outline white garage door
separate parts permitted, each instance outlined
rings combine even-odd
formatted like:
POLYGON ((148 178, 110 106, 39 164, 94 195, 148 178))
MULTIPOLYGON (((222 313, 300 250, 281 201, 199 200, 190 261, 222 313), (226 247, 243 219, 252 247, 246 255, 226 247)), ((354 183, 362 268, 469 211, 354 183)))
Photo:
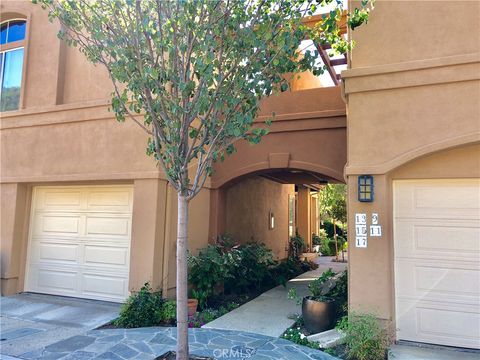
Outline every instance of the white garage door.
POLYGON ((471 348, 480 348, 480 180, 432 180, 398 181, 394 182, 394 214, 395 274, 397 332, 397 339, 471 348))
POLYGON ((114 186, 86 186, 36 187, 33 192, 31 222, 28 248, 25 290, 35 292, 120 302, 128 296, 128 284, 133 194, 132 186, 116 185, 114 186))

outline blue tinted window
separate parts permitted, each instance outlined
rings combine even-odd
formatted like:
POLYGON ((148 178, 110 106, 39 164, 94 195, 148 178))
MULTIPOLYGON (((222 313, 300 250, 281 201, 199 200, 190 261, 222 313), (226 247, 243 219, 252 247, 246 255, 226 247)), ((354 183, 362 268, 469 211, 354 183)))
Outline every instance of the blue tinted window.
POLYGON ((19 48, 15 50, 6 52, 2 54, 4 58, 2 65, 2 82, 0 100, 0 111, 18 110, 19 106, 22 75, 24 48, 19 48))
POLYGON ((23 40, 25 37, 26 22, 22 20, 16 20, 8 23, 8 34, 7 43, 23 40))
POLYGON ((1 24, 1 45, 16 43, 14 46, 10 46, 10 49, 0 52, 0 111, 18 110, 20 103, 24 50, 22 41, 25 39, 26 25, 26 20, 18 20, 10 20, 1 24))
POLYGON ((1 25, 1 35, 0 44, 5 44, 7 39, 7 33, 8 23, 1 25))

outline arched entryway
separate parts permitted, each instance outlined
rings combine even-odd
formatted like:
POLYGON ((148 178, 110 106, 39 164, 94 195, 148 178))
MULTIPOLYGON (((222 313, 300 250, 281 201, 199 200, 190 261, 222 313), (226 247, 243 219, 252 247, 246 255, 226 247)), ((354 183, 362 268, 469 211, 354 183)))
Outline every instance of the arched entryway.
POLYGON ((312 233, 317 232, 316 195, 323 183, 344 183, 344 169, 346 162, 346 124, 345 107, 338 87, 333 87, 286 93, 268 99, 262 105, 259 121, 263 120, 274 111, 276 115, 267 134, 258 145, 251 145, 244 141, 238 142, 236 146, 238 151, 223 162, 216 164, 211 182, 210 223, 210 239, 214 240, 219 235, 229 233, 245 241, 252 240, 264 242, 272 248, 278 257, 284 256, 288 239, 297 231, 310 245, 312 233), (292 212, 296 212, 296 218, 292 225, 292 212))

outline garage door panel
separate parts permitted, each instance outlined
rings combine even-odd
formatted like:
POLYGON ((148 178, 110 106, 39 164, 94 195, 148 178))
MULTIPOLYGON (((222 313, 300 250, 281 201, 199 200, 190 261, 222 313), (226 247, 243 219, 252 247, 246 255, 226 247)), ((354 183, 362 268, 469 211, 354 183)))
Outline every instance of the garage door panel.
POLYGON ((123 266, 127 265, 128 259, 128 247, 123 248, 104 246, 91 246, 87 245, 85 248, 85 264, 90 265, 95 265, 110 266, 112 265, 123 266))
POLYGON ((403 300, 399 300, 397 306, 397 337, 404 340, 432 343, 440 343, 444 345, 473 348, 478 348, 478 340, 480 336, 480 317, 478 313, 478 307, 465 305, 452 307, 440 306, 434 303, 403 300))
POLYGON ((71 235, 78 236, 81 226, 81 217, 77 215, 63 215, 45 214, 39 213, 41 214, 36 214, 36 220, 35 235, 45 235, 43 236, 55 235, 59 236, 64 235, 71 235))
POLYGON ((76 271, 68 271, 56 269, 36 269, 38 274, 36 284, 37 289, 49 289, 57 291, 59 290, 66 291, 72 293, 76 292, 77 277, 78 275, 76 271))
POLYGON ((107 297, 111 299, 118 300, 123 299, 124 295, 127 290, 128 284, 126 279, 121 277, 107 276, 99 274, 89 273, 85 273, 82 278, 82 287, 83 293, 92 297, 107 297))
POLYGON ((480 272, 477 264, 472 262, 457 263, 453 262, 448 263, 444 262, 440 263, 436 261, 419 261, 415 259, 397 259, 396 270, 396 280, 397 298, 401 299, 406 298, 427 300, 429 299, 434 301, 440 299, 444 302, 460 302, 480 305, 480 272), (469 287, 464 285, 469 283, 469 287))
MULTIPOLYGON (((63 244, 48 242, 41 242, 38 246, 38 261, 50 261, 59 262, 78 263, 79 255, 79 246, 75 244, 63 244)), ((37 258, 35 255, 34 253, 35 258, 37 258)))
POLYGON ((44 189, 37 194, 36 208, 38 210, 43 210, 47 208, 51 211, 68 209, 69 211, 73 211, 81 209, 82 199, 82 192, 77 190, 62 190, 58 189, 52 190, 44 189))
POLYGON ((395 216, 399 218, 442 218, 453 219, 458 218, 479 219, 480 215, 477 210, 480 202, 480 180, 468 179, 464 180, 454 179, 449 180, 428 180, 427 182, 409 181, 401 181, 396 182, 395 197, 395 216))
POLYGON ((28 261, 26 279, 26 290, 31 291, 112 301, 123 301, 128 295, 129 262, 131 230, 131 214, 133 195, 133 186, 117 186, 35 187, 32 205, 32 223, 28 249, 28 261))
POLYGON ((440 179, 436 180, 394 181, 394 240, 397 335, 398 339, 464 347, 480 348, 480 179, 440 179))
POLYGON ((98 236, 96 235, 118 236, 128 238, 130 234, 130 218, 124 217, 125 218, 117 217, 110 217, 88 216, 86 219, 86 235, 91 235, 98 236))
POLYGON ((87 203, 87 210, 92 211, 101 211, 105 210, 110 211, 118 211, 120 212, 131 211, 132 207, 132 195, 131 191, 110 191, 105 190, 101 191, 92 191, 88 194, 87 203))
POLYGON ((397 241, 395 246, 396 252, 396 257, 400 258, 405 257, 409 258, 412 257, 430 259, 449 260, 458 259, 456 260, 474 261, 478 260, 480 253, 480 222, 473 220, 460 221, 434 220, 421 219, 417 220, 407 219, 397 219, 395 232, 397 241))

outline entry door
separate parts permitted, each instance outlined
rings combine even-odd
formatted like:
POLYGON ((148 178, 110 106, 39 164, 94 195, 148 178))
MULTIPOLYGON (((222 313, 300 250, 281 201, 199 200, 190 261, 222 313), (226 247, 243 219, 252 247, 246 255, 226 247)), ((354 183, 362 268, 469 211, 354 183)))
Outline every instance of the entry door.
POLYGON ((25 290, 35 292, 120 302, 128 296, 128 284, 133 196, 133 187, 126 185, 114 185, 110 186, 82 186, 36 187, 33 192, 31 221, 27 260, 25 290))
POLYGON ((480 348, 480 179, 451 180, 418 180, 394 182, 394 232, 397 339, 406 340, 470 348, 480 348))

